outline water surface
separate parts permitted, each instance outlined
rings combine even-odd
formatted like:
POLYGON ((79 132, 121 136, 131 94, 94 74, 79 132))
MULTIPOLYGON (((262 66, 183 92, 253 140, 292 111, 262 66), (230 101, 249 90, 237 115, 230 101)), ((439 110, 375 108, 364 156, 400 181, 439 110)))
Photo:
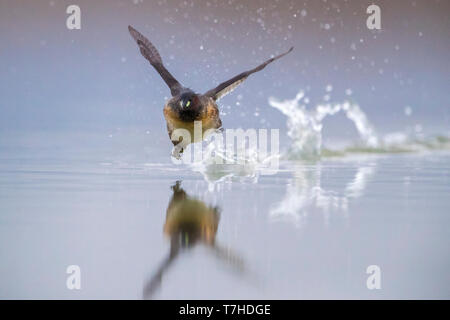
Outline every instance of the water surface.
MULTIPOLYGON (((185 165, 176 165, 167 160, 169 155, 158 157, 156 152, 125 159, 119 153, 112 157, 109 151, 87 147, 77 152, 67 147, 53 145, 53 151, 33 149, 22 140, 23 149, 4 144, 0 172, 0 298, 59 298, 68 299, 89 298, 162 299, 221 298, 225 299, 394 298, 450 298, 449 271, 450 154, 442 151, 407 154, 357 155, 313 161, 281 161, 278 174, 228 178, 214 183, 208 182, 205 176, 185 165), (81 267, 81 290, 68 290, 66 269, 70 264, 81 267), (381 269, 381 290, 369 290, 366 285, 368 265, 378 265, 381 269)), ((84 140, 86 147, 96 139, 84 140)), ((128 146, 139 143, 130 140, 128 146)))

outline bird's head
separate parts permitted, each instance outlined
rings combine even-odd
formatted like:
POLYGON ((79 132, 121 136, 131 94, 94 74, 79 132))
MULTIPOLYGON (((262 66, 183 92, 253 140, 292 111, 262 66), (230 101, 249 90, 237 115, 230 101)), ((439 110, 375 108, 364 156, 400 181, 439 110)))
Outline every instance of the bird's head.
POLYGON ((188 91, 181 94, 178 99, 173 102, 172 105, 173 110, 177 113, 179 118, 184 121, 195 121, 198 117, 202 111, 202 107, 199 96, 195 93, 191 91, 188 91))
POLYGON ((181 111, 196 110, 198 109, 199 105, 199 99, 198 95, 193 92, 189 91, 184 93, 180 96, 179 105, 181 111))

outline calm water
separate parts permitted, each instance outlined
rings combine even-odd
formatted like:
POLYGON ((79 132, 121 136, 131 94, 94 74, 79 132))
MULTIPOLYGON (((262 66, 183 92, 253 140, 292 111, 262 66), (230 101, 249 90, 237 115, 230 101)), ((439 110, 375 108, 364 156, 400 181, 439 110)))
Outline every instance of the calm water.
MULTIPOLYGON (((450 220, 450 153, 442 152, 372 156, 356 156, 311 162, 282 162, 278 174, 226 179, 215 183, 206 182, 205 177, 186 166, 178 166, 167 161, 167 153, 156 154, 151 149, 132 157, 126 146, 139 145, 140 141, 121 144, 122 153, 113 154, 108 150, 91 147, 93 139, 82 139, 81 147, 78 151, 35 135, 36 141, 48 141, 37 148, 33 139, 2 141, 0 172, 0 298, 128 298, 132 299, 201 298, 249 299, 270 298, 302 299, 307 298, 450 298, 449 224, 450 220), (366 267, 377 264, 381 270, 381 290, 367 290, 366 267), (70 264, 81 267, 81 290, 68 290, 66 269, 70 264)), ((71 141, 66 137, 60 141, 71 141)))

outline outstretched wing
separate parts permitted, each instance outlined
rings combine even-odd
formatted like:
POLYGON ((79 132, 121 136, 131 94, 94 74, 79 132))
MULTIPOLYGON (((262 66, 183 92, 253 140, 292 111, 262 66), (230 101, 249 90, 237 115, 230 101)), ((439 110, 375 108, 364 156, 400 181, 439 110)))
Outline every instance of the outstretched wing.
POLYGON ((288 51, 284 53, 270 59, 261 64, 255 68, 244 72, 234 77, 229 80, 222 83, 215 88, 208 91, 205 95, 217 100, 234 90, 237 86, 243 82, 248 76, 265 68, 265 66, 287 54, 293 50, 292 46, 288 51))
POLYGON ((144 56, 157 71, 169 87, 171 91, 172 96, 176 96, 182 91, 183 87, 170 73, 164 66, 161 57, 159 53, 152 43, 144 36, 132 27, 128 25, 128 29, 131 35, 137 43, 140 49, 141 54, 144 56))

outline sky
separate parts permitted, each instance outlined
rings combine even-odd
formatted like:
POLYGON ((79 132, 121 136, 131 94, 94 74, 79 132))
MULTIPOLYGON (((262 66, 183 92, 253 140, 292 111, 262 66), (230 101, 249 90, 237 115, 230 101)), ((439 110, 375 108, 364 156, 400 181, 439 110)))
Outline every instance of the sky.
MULTIPOLYGON (((166 134, 162 108, 171 92, 156 72, 140 54, 127 29, 130 24, 150 39, 158 49, 168 69, 184 85, 198 92, 205 92, 246 69, 252 68, 272 56, 294 46, 294 51, 248 79, 231 94, 219 101, 224 126, 232 128, 285 128, 286 117, 268 105, 268 98, 291 99, 301 90, 305 91, 310 108, 325 101, 338 102, 349 99, 359 104, 377 130, 382 132, 403 131, 420 125, 424 131, 437 133, 448 132, 450 111, 450 34, 450 1, 427 0, 371 1, 360 0, 324 1, 162 1, 138 0, 104 1, 24 1, 0 0, 0 132, 69 130, 76 131, 134 127, 142 127, 166 134), (75 3, 81 8, 81 30, 69 30, 66 26, 66 7, 75 3), (367 7, 374 2, 381 7, 381 31, 366 28, 367 7)), ((328 119, 326 134, 355 133, 345 116, 328 119)))

